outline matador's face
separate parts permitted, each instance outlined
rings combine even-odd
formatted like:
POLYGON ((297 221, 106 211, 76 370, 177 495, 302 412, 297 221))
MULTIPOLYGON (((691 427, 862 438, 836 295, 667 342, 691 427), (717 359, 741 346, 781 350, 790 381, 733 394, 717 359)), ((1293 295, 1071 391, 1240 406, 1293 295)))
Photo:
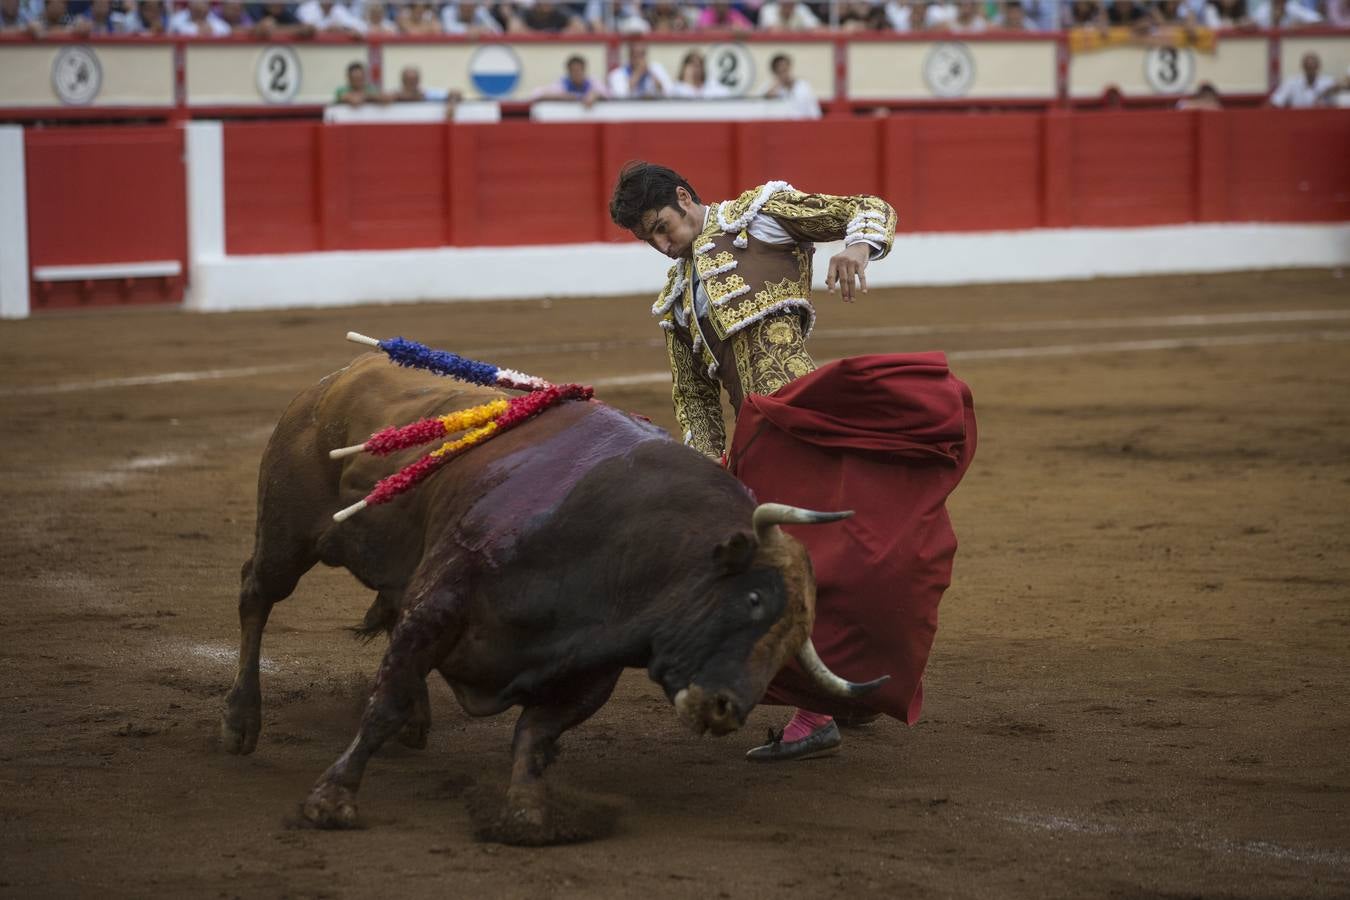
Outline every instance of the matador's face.
POLYGON ((632 232, 639 239, 644 241, 671 259, 691 258, 695 241, 703 226, 702 207, 694 201, 688 191, 681 187, 676 189, 677 206, 666 206, 658 210, 649 210, 643 214, 640 226, 632 232))

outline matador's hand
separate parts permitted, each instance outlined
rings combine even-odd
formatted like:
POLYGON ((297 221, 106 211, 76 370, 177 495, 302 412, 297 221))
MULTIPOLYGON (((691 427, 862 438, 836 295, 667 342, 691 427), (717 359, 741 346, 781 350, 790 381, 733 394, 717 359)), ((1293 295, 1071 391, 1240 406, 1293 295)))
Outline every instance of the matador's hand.
POLYGON ((870 245, 861 242, 848 247, 830 259, 826 280, 826 286, 830 293, 834 292, 836 285, 840 288, 842 299, 846 302, 853 302, 857 288, 860 287, 863 293, 868 292, 864 271, 870 259, 871 249, 870 245))

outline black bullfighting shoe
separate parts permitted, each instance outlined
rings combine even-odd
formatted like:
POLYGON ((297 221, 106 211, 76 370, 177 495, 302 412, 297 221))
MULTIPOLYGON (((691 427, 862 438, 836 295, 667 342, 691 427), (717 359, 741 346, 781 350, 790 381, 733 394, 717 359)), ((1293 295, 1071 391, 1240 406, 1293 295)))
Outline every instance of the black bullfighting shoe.
POLYGON ((835 720, 840 727, 846 729, 859 729, 869 726, 878 720, 881 714, 874 712, 851 712, 840 716, 836 716, 835 720))
POLYGON ((746 755, 747 760, 759 762, 771 762, 801 760, 826 756, 835 753, 842 744, 842 739, 837 725, 832 719, 828 724, 813 731, 799 740, 786 742, 782 740, 782 732, 769 731, 767 743, 749 750, 746 755))

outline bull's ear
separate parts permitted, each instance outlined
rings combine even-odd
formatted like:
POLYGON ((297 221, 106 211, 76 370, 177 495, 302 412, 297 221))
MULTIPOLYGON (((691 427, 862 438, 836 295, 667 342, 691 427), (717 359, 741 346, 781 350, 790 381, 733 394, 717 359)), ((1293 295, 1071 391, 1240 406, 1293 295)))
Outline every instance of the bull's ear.
POLYGON ((739 532, 719 545, 714 549, 714 560, 726 574, 736 574, 749 568, 759 544, 750 532, 739 532))

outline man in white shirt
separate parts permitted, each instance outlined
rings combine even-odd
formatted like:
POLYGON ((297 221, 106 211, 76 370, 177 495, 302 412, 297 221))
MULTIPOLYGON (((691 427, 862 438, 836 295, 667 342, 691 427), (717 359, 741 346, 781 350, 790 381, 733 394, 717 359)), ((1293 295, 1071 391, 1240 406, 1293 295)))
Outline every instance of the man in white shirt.
POLYGON ((215 37, 228 36, 231 32, 230 25, 210 10, 210 3, 205 0, 191 0, 186 7, 175 12, 169 19, 168 30, 169 34, 202 37, 215 37))
POLYGON ((804 3, 793 0, 781 0, 781 2, 767 2, 759 10, 758 27, 763 30, 804 31, 820 29, 822 22, 804 3))
POLYGON ((1256 9, 1251 15, 1251 21, 1260 28, 1293 28, 1321 22, 1321 18, 1317 13, 1298 3, 1290 3, 1285 0, 1272 0, 1256 9))
POLYGON ((628 63, 614 68, 608 75, 608 92, 612 99, 638 99, 668 97, 672 92, 672 79, 659 63, 649 61, 647 46, 638 42, 628 44, 628 63))
POLYGON ((360 35, 366 32, 366 23, 343 3, 333 2, 333 0, 305 0, 296 11, 297 18, 304 24, 313 27, 320 33, 340 32, 352 35, 360 35))
POLYGON ((1306 53, 1302 59, 1302 73, 1288 77, 1272 95, 1270 101, 1271 106, 1287 108, 1306 108, 1329 105, 1337 86, 1336 80, 1329 75, 1321 74, 1321 59, 1316 53, 1306 53))
POLYGON ((791 58, 784 54, 777 54, 771 61, 772 83, 764 96, 771 99, 785 99, 789 101, 797 118, 816 119, 821 117, 820 106, 809 83, 802 79, 794 78, 791 58))

